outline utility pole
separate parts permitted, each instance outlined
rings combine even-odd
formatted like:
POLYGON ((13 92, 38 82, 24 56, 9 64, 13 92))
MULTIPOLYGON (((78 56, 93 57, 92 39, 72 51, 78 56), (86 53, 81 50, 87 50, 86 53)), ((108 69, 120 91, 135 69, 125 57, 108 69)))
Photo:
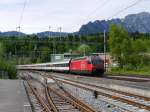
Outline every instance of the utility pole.
POLYGON ((55 47, 55 41, 53 36, 53 54, 56 54, 55 50, 56 52, 55 47))
MULTIPOLYGON (((60 38, 59 36, 60 40, 60 44, 62 41, 61 36, 61 32, 62 28, 60 26, 59 28, 60 38)), ((61 54, 61 49, 60 52, 61 54)))
POLYGON ((21 27, 19 25, 17 28, 16 26, 16 31, 18 31, 18 36, 20 36, 20 31, 21 27))
MULTIPOLYGON (((56 45, 55 41, 56 37, 53 36, 53 54, 56 54, 56 45)), ((56 33, 57 31, 59 29, 56 29, 56 33)))
POLYGON ((50 32, 51 34, 51 26, 49 26, 49 37, 51 37, 50 32))
POLYGON ((34 49, 34 61, 37 56, 37 45, 35 43, 34 47, 33 51, 34 49))
POLYGON ((58 32, 60 32, 61 34, 62 27, 58 27, 58 32))
MULTIPOLYGON (((16 26, 16 31, 18 31, 18 37, 20 37, 20 31, 21 27, 19 25, 17 28, 16 26)), ((15 55, 16 59, 19 60, 17 58, 18 58, 17 54, 17 50, 16 45, 15 43, 15 55)), ((19 62, 17 61, 17 63, 19 62)))
POLYGON ((62 28, 60 27, 59 26, 58 31, 60 33, 59 36, 61 42, 61 32, 62 28))
POLYGON ((106 31, 104 29, 104 68, 106 72, 106 31))

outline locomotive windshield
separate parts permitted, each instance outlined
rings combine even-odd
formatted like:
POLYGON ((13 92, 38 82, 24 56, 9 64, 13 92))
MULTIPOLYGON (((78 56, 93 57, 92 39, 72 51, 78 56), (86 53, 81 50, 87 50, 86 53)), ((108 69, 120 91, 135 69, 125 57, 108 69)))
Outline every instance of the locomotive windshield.
POLYGON ((101 62, 102 62, 100 58, 97 57, 92 59, 92 64, 95 65, 101 64, 101 62))

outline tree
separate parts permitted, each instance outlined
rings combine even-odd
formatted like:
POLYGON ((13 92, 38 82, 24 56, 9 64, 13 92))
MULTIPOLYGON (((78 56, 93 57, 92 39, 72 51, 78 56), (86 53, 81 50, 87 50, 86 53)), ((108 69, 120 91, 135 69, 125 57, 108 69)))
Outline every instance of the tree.
POLYGON ((128 57, 132 51, 131 48, 131 41, 128 34, 127 30, 120 26, 116 25, 112 25, 109 31, 109 44, 110 52, 113 58, 115 58, 118 62, 121 68, 124 68, 127 63, 128 59, 128 57))
POLYGON ((4 57, 4 48, 2 43, 0 43, 0 59, 1 61, 4 57))
POLYGON ((149 41, 141 39, 137 39, 133 41, 132 42, 132 49, 131 47, 132 51, 132 52, 129 57, 129 62, 131 66, 132 64, 132 69, 139 69, 146 65, 146 66, 149 65, 149 58, 147 54, 148 50, 150 47, 149 41))
POLYGON ((83 44, 78 47, 78 51, 84 55, 85 57, 85 55, 90 53, 91 52, 91 48, 87 45, 85 44, 83 44))
POLYGON ((8 60, 5 60, 7 59, 3 56, 5 56, 4 47, 2 43, 0 43, 0 71, 8 72, 7 73, 9 78, 11 79, 16 78, 16 69, 14 63, 8 60))
POLYGON ((40 49, 41 53, 41 57, 40 55, 42 62, 49 62, 50 60, 50 49, 47 47, 41 47, 40 49))

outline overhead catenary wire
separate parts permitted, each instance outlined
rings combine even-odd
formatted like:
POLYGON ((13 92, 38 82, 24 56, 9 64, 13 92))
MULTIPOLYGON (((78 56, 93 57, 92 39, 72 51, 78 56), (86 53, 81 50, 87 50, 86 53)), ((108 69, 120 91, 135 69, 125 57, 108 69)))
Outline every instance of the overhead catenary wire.
MULTIPOLYGON (((102 1, 104 2, 102 3, 88 14, 86 18, 83 20, 86 20, 92 16, 90 15, 92 15, 99 10, 103 8, 104 8, 105 4, 106 6, 110 0, 104 0, 106 1, 102 1)), ((109 19, 115 16, 128 9, 138 4, 140 2, 145 0, 137 0, 136 2, 118 11, 114 14, 109 17, 109 19)), ((27 0, 24 0, 23 6, 20 16, 19 20, 18 25, 17 27, 21 27, 21 26, 23 19, 25 11, 27 4, 27 0)), ((78 26, 80 24, 79 22, 78 26)), ((76 24, 75 26, 77 26, 76 24)))
POLYGON ((96 11, 97 13, 98 8, 100 10, 101 9, 107 4, 109 4, 107 3, 111 0, 106 0, 101 4, 97 6, 99 7, 97 7, 89 13, 85 19, 83 20, 85 20, 89 19, 91 15, 93 15, 96 11))
POLYGON ((108 19, 110 19, 125 11, 130 8, 137 5, 139 3, 145 0, 138 0, 133 3, 122 9, 118 11, 114 14, 108 17, 108 19))
MULTIPOLYGON (((85 19, 81 20, 80 21, 80 22, 76 23, 78 24, 73 25, 73 27, 80 25, 81 22, 82 21, 84 21, 90 18, 90 16, 94 14, 98 9, 100 10, 101 9, 106 5, 107 5, 110 0, 107 0, 105 1, 100 5, 94 9, 94 10, 89 13, 85 19)), ((136 0, 135 2, 131 4, 120 10, 119 10, 114 14, 108 17, 108 20, 114 17, 128 9, 134 6, 143 1, 145 0, 136 0)))
MULTIPOLYGON (((144 1, 145 0, 136 0, 135 2, 127 6, 120 10, 119 10, 114 14, 108 17, 108 20, 112 18, 125 11, 134 6, 135 6, 140 3, 144 1)), ((104 5, 106 5, 105 3, 104 5)), ((95 27, 94 25, 93 27, 95 27)))
MULTIPOLYGON (((132 7, 133 7, 142 2, 146 0, 136 0, 135 2, 122 9, 118 11, 114 14, 107 18, 109 19, 107 20, 111 19, 121 13, 127 10, 132 7)), ((141 20, 142 26, 146 28, 147 27, 143 24, 143 20, 142 22, 141 20)))
POLYGON ((27 4, 27 0, 24 0, 23 6, 20 16, 19 20, 18 27, 21 27, 21 25, 24 15, 25 9, 27 4))
MULTIPOLYGON (((98 12, 96 11, 101 9, 106 5, 107 5, 110 0, 104 0, 106 1, 102 1, 104 2, 99 5, 86 16, 88 17, 85 18, 75 25, 72 26, 78 26, 81 22, 81 21, 85 21, 91 17, 91 15, 92 15, 96 12, 98 12)), ((128 9, 134 6, 140 2, 144 0, 137 0, 136 2, 118 11, 114 14, 109 17, 109 19, 115 16, 128 9)), ((25 10, 27 4, 27 0, 24 0, 23 8, 20 16, 19 23, 18 27, 21 27, 21 25, 23 18, 25 10)))
MULTIPOLYGON (((95 9, 91 11, 84 19, 80 20, 77 24, 73 25, 73 27, 80 25, 81 22, 84 21, 85 21, 90 18, 91 15, 94 15, 95 11, 96 13, 98 9, 100 10, 101 9, 105 6, 107 5, 110 0, 105 0, 104 2, 99 5, 95 8, 93 8, 95 9)), ((101 1, 100 0, 100 2, 101 2, 101 1)), ((98 4, 99 4, 99 3, 98 2, 98 4)))

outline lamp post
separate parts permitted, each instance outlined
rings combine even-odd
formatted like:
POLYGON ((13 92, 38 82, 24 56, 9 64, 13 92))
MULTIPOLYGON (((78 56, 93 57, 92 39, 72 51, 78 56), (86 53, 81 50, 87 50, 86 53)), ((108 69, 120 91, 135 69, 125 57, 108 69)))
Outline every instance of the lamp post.
POLYGON ((106 31, 104 29, 104 68, 106 72, 106 31))

